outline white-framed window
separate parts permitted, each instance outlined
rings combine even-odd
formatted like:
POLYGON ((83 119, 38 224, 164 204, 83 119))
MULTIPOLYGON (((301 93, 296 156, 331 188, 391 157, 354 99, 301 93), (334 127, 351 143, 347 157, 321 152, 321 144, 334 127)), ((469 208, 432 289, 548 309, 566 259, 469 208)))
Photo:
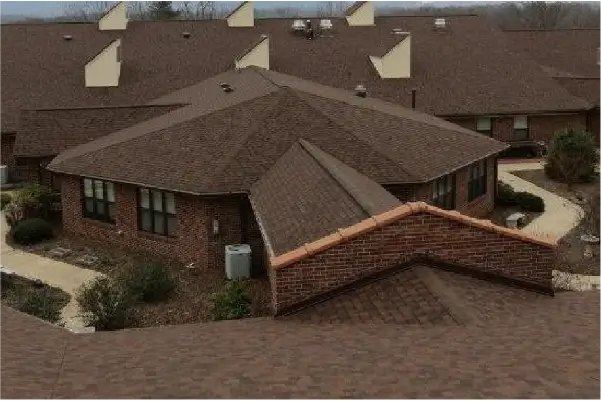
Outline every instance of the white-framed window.
POLYGON ((492 131, 492 118, 490 117, 478 117, 476 120, 476 129, 478 132, 489 133, 492 131))
POLYGON ((83 215, 88 218, 114 223, 116 211, 115 208, 115 199, 114 184, 111 182, 102 180, 87 178, 83 178, 83 215))
POLYGON ((177 229, 177 222, 174 193, 170 192, 162 191, 154 189, 140 188, 138 195, 139 227, 141 231, 167 236, 175 236, 177 229))
POLYGON ((529 138, 529 127, 528 116, 521 115, 523 116, 514 116, 513 121, 513 140, 524 140, 529 138))

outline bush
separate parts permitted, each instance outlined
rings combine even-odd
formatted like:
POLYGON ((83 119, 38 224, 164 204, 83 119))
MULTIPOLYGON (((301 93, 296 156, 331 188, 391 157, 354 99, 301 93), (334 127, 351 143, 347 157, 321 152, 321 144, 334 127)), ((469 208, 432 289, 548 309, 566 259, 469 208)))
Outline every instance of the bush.
POLYGON ((81 287, 77 292, 76 299, 83 313, 82 317, 86 325, 95 327, 96 330, 115 330, 129 327, 134 324, 136 312, 134 301, 122 287, 107 277, 100 277, 88 284, 81 287))
POLYGON ((213 295, 213 309, 212 314, 213 320, 224 320, 239 319, 250 316, 251 299, 246 293, 241 282, 236 280, 225 283, 227 284, 219 291, 213 295))
POLYGON ((32 315, 55 324, 61 322, 61 305, 59 301, 47 293, 43 292, 34 291, 32 292, 27 292, 20 301, 18 308, 21 312, 32 315))
POLYGON ((174 280, 168 267, 160 263, 152 261, 153 262, 145 262, 138 265, 131 269, 123 270, 118 279, 124 286, 127 291, 134 299, 146 302, 151 302, 162 301, 168 298, 175 286, 174 280))
POLYGON ((5 214, 5 218, 7 223, 9 227, 13 227, 23 219, 23 213, 21 208, 13 202, 8 204, 4 210, 5 214))
POLYGON ((4 193, 0 193, 0 210, 4 210, 7 205, 12 201, 12 197, 9 193, 3 192, 4 193))
POLYGON ((36 184, 27 186, 17 191, 14 198, 14 203, 22 209, 23 217, 26 219, 34 217, 48 218, 48 217, 51 212, 52 203, 56 201, 57 197, 57 194, 53 193, 50 188, 36 184))
POLYGON ((526 211, 538 213, 544 212, 545 206, 544 202, 542 198, 536 195, 532 194, 528 192, 515 192, 515 198, 516 202, 526 211))
POLYGON ((497 186, 496 203, 500 205, 510 206, 514 206, 518 204, 515 198, 515 192, 511 186, 503 182, 499 181, 497 186))
POLYGON ((23 245, 29 245, 38 243, 44 240, 51 239, 53 236, 53 230, 51 224, 40 218, 30 218, 32 219, 23 220, 17 223, 11 230, 12 239, 17 243, 23 245))
POLYGON ((593 135, 585 131, 569 128, 555 133, 550 143, 549 150, 545 166, 545 173, 549 178, 570 184, 581 182, 590 182, 595 176, 595 165, 599 162, 596 150, 596 143, 593 135))

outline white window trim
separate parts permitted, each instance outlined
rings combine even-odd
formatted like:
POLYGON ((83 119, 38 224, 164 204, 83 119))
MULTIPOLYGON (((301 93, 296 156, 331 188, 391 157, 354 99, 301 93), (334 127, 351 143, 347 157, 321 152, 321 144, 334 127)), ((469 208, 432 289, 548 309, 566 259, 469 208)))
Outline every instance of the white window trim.
POLYGON ((514 116, 513 121, 513 128, 517 130, 528 129, 528 124, 529 126, 528 120, 528 116, 524 115, 520 116, 514 116))

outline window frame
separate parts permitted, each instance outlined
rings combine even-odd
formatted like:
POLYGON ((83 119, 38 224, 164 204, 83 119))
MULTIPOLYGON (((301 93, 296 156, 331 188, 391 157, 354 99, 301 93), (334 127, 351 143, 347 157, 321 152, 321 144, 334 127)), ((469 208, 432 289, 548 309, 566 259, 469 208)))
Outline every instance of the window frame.
POLYGON ((137 191, 137 203, 138 231, 149 234, 173 238, 177 236, 178 228, 179 223, 177 217, 176 197, 174 192, 161 190, 155 188, 139 187, 137 191), (143 229, 143 211, 149 212, 150 224, 150 230, 143 229), (163 232, 157 232, 155 229, 155 215, 162 219, 163 232), (171 194, 173 198, 173 213, 167 211, 167 194, 171 194), (142 206, 142 191, 148 191, 148 208, 142 206), (161 207, 159 211, 155 207, 155 193, 160 193, 161 201, 161 207), (169 233, 169 226, 168 222, 170 217, 175 219, 175 227, 172 233, 169 233))
POLYGON ((432 182, 432 201, 434 205, 443 209, 449 210, 453 210, 456 205, 456 173, 451 173, 438 178, 432 182), (440 193, 440 189, 442 186, 445 190, 450 187, 450 190, 441 194, 440 193))
MULTIPOLYGON (((83 177, 81 181, 82 216, 86 218, 104 222, 112 224, 116 224, 116 217, 111 217, 110 208, 111 204, 116 209, 116 199, 114 187, 114 182, 110 181, 87 177, 83 177), (92 196, 87 196, 86 191, 86 180, 90 180, 91 184, 92 196), (99 198, 96 188, 96 182, 100 182, 102 186, 102 198, 99 198), (87 200, 92 200, 93 211, 88 211, 87 206, 87 200), (109 200, 109 184, 112 191, 112 201, 109 200), (99 210, 99 203, 102 203, 102 211, 99 210)), ((114 210, 114 214, 116 214, 116 210, 114 210)))
POLYGON ((476 130, 477 132, 486 134, 491 135, 492 133, 492 117, 489 117, 483 116, 481 117, 476 117, 476 130), (488 129, 481 129, 478 127, 479 123, 478 125, 479 120, 484 120, 482 119, 487 119, 489 123, 488 125, 488 129))
POLYGON ((488 167, 487 159, 483 159, 476 162, 469 166, 468 171, 468 203, 486 194, 488 189, 487 187, 488 173, 487 169, 488 167))
POLYGON ((514 140, 527 140, 530 138, 529 131, 529 116, 525 115, 517 115, 513 117, 512 131, 512 135, 514 140), (518 118, 524 118, 525 120, 525 128, 516 128, 516 122, 518 118))

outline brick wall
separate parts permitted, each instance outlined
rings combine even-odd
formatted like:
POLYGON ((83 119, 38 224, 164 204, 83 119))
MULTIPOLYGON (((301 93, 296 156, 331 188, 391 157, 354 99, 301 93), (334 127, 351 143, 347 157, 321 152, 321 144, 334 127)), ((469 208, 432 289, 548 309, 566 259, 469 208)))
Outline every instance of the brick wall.
MULTIPOLYGON (((488 174, 487 175, 487 193, 469 202, 467 199, 468 195, 469 167, 462 168, 456 171, 456 188, 455 209, 465 214, 475 217, 483 217, 489 214, 494 208, 494 190, 496 183, 495 167, 496 161, 495 157, 490 157, 487 161, 488 174)), ((387 185, 385 188, 403 202, 418 201, 423 201, 428 203, 432 203, 432 182, 426 184, 396 185, 387 185)))
POLYGON ((13 152, 15 141, 15 134, 7 133, 2 133, 0 140, 0 148, 1 152, 0 157, 1 157, 0 164, 8 166, 9 175, 9 179, 12 180, 14 171, 15 163, 13 152))
MULTIPOLYGON (((176 236, 172 238, 138 231, 137 196, 137 186, 115 183, 116 211, 116 224, 111 224, 82 217, 81 181, 79 177, 61 176, 63 216, 63 228, 66 234, 85 237, 108 242, 124 248, 135 248, 186 263, 194 262, 199 266, 223 269, 224 263, 225 246, 242 242, 242 227, 240 211, 240 205, 248 200, 239 196, 203 197, 176 193, 176 211, 178 219, 178 228, 176 236), (213 235, 213 218, 219 221, 219 234, 213 235)), ((263 254, 263 246, 261 236, 251 227, 249 231, 253 253, 263 254)))
POLYGON ((270 275, 274 312, 278 313, 285 308, 353 282, 359 279, 410 261, 417 255, 429 253, 435 258, 485 272, 551 288, 552 268, 555 256, 555 249, 519 240, 508 236, 463 224, 446 218, 425 213, 419 213, 401 219, 387 226, 381 227, 288 266, 270 270, 270 275))
MULTIPOLYGON (((578 128, 586 128, 586 113, 578 114, 552 115, 533 115, 529 116, 529 122, 530 140, 538 141, 549 142, 554 132, 569 127, 578 128)), ((492 117, 492 137, 500 141, 510 142, 514 139, 512 135, 513 129, 513 117, 509 116, 505 117, 492 117)), ((448 120, 467 129, 476 130, 476 118, 448 118, 448 120)))

